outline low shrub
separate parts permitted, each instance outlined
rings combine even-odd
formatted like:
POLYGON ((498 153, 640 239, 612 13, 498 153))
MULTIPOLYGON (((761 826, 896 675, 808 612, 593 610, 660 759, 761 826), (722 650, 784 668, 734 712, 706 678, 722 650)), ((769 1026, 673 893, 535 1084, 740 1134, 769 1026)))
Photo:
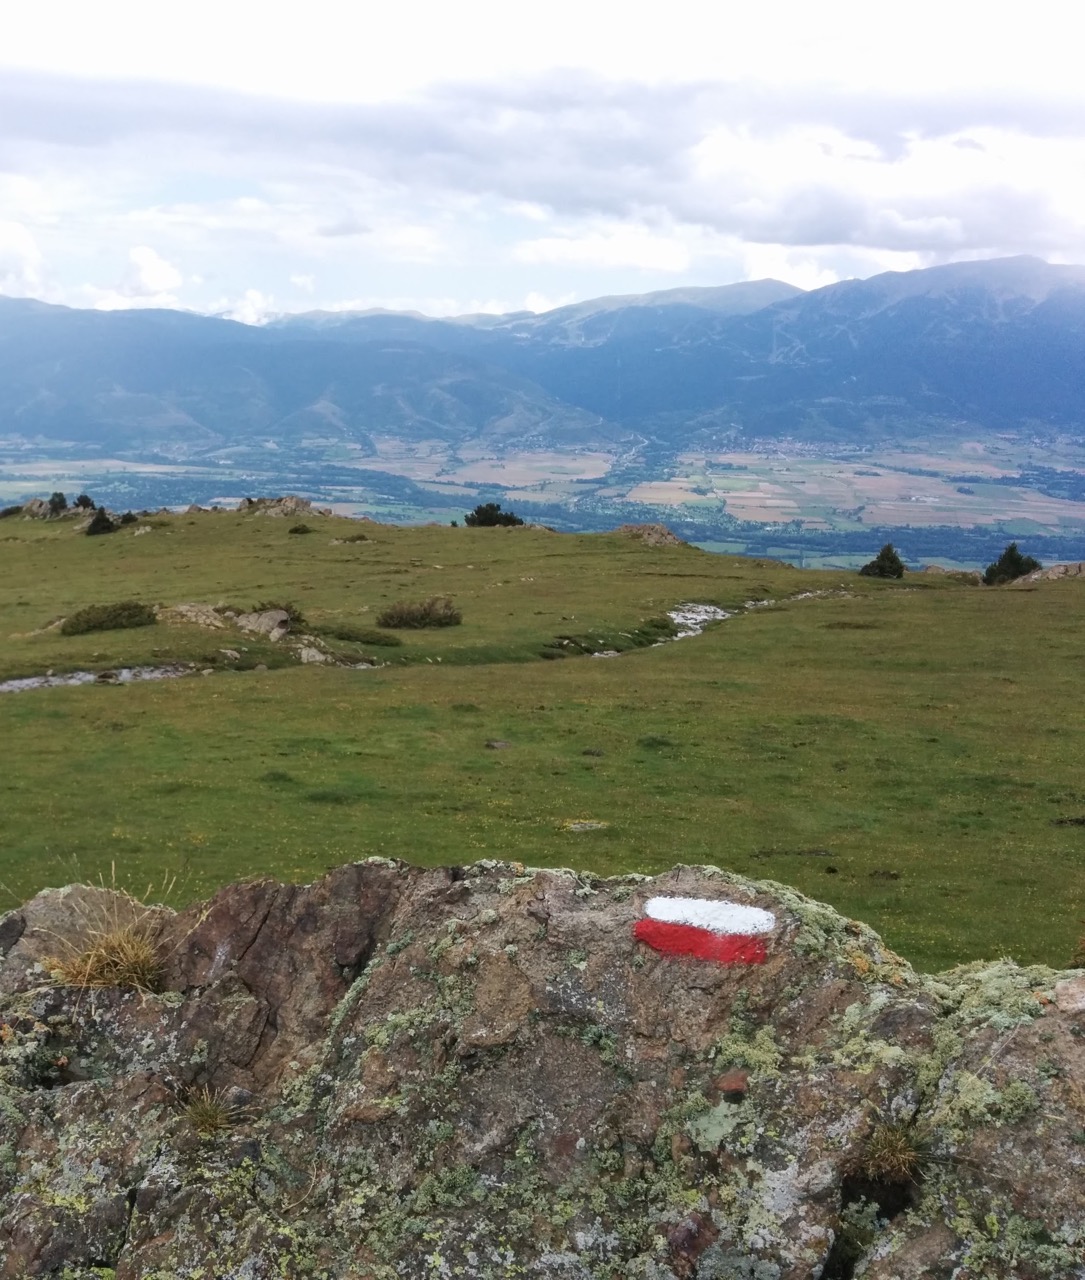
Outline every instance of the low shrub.
POLYGON ((311 527, 303 522, 298 522, 288 528, 288 533, 294 535, 301 535, 310 534, 315 531, 311 527))
POLYGON ((23 510, 23 505, 13 505, 0 509, 0 519, 10 518, 21 514, 23 510))
POLYGON ((349 622, 323 624, 316 630, 319 635, 334 639, 366 645, 389 647, 402 646, 402 638, 374 628, 361 627, 349 622))
POLYGON ((138 522, 138 516, 130 510, 123 513, 119 518, 120 525, 125 526, 138 522))
POLYGON ((396 629, 410 629, 459 625, 462 621, 462 614, 449 597, 433 597, 419 602, 401 601, 388 606, 376 619, 378 627, 396 629))
POLYGON ((859 571, 860 575, 880 578, 899 579, 903 577, 905 572, 905 567, 899 555, 891 543, 887 543, 881 549, 875 559, 862 566, 859 571))
POLYGON ((509 527, 520 526, 524 525, 524 520, 511 511, 504 511, 499 503, 489 502, 478 506, 464 517, 465 523, 468 527, 509 527))
POLYGON ((1041 563, 1033 557, 1024 555, 1020 551, 1016 542, 1011 542, 1004 550, 998 560, 988 565, 983 576, 984 585, 1000 585, 1017 579, 1042 568, 1041 563))
POLYGON ((85 531, 88 536, 96 536, 115 532, 118 526, 114 522, 104 506, 99 506, 85 531))
POLYGON ((68 636, 100 631, 126 629, 155 624, 156 618, 154 606, 137 601, 125 601, 110 604, 90 605, 66 617, 60 628, 61 633, 68 636))

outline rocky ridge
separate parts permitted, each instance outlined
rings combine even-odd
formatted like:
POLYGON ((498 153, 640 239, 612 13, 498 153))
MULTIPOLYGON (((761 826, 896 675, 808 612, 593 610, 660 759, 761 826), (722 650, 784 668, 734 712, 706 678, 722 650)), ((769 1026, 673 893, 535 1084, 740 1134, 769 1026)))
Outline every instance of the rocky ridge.
POLYGON ((868 928, 775 882, 753 882, 707 866, 610 879, 504 863, 432 870, 368 859, 305 887, 268 881, 231 886, 179 914, 86 886, 47 891, 0 919, 0 1277, 136 1278, 197 1277, 560 1277, 569 1280, 908 1280, 914 1278, 1078 1280, 1085 1275, 1085 974, 980 962, 932 978, 916 974, 868 928), (774 914, 761 963, 728 964, 663 955, 633 936, 649 896, 674 895, 757 906, 774 914), (63 959, 126 927, 152 942, 160 969, 150 990, 66 987, 57 978, 63 959))

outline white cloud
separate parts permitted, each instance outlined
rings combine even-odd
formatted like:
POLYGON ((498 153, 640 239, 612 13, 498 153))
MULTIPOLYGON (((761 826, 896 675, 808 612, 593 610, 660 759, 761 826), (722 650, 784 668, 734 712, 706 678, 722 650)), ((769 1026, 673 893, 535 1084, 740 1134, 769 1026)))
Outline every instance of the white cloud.
POLYGON ((887 19, 869 0, 829 0, 815 8, 795 0, 729 14, 727 42, 690 39, 704 24, 704 0, 674 0, 664 24, 614 0, 552 0, 544 12, 483 0, 453 6, 409 0, 377 14, 326 0, 311 0, 314 17, 301 27, 252 0, 191 0, 185 14, 162 14, 132 0, 102 0, 94 7, 54 0, 10 15, 2 55, 12 69, 0 76, 0 209, 0 290, 107 307, 180 305, 264 318, 277 292, 283 305, 404 307, 440 314, 554 305, 573 298, 771 275, 808 287, 847 275, 1025 251, 1068 261, 1085 260, 1085 209, 1078 194, 1085 165, 1085 112, 1074 43, 1045 37, 1039 12, 1026 28, 970 1, 915 0, 920 14, 936 15, 937 42, 919 17, 895 28, 891 60, 877 54, 887 19), (122 277, 102 264, 128 261, 122 277), (363 45, 350 35, 364 21, 363 45))
POLYGON ((212 307, 213 312, 224 316, 228 319, 251 325, 262 325, 278 314, 273 298, 254 288, 248 288, 241 297, 232 301, 222 300, 220 304, 212 307))
POLYGON ((18 296, 37 293, 41 288, 41 271, 42 256, 34 238, 24 225, 16 221, 0 220, 0 293, 18 296))
POLYGON ((538 314, 572 304, 580 300, 575 291, 570 291, 560 295, 548 295, 535 291, 530 291, 524 299, 521 307, 516 309, 526 310, 538 314))
POLYGON ((689 269, 691 258, 689 249, 678 237, 660 234, 634 225, 615 224, 604 230, 524 240, 513 246, 512 257, 517 261, 530 264, 557 265, 578 265, 610 268, 631 267, 643 270, 682 273, 689 269))
POLYGON ((129 252, 130 265, 118 290, 121 295, 135 299, 143 299, 169 295, 183 284, 183 276, 179 270, 149 246, 141 245, 132 248, 129 252))

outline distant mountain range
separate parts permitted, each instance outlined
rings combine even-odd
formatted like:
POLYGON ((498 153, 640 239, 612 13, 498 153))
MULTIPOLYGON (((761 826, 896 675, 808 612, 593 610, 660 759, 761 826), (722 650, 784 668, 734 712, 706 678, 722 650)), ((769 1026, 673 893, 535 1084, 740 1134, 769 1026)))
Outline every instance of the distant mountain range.
POLYGON ((339 446, 371 456, 375 436, 438 441, 453 450, 471 441, 502 449, 605 447, 622 453, 649 446, 655 453, 781 438, 828 446, 1017 431, 1085 436, 1085 269, 1021 257, 886 274, 805 292, 774 280, 599 299, 540 314, 480 315, 441 320, 408 313, 315 312, 284 317, 261 328, 175 311, 83 311, 0 297, 0 441, 40 450, 149 460, 244 459, 278 449, 313 458, 339 446))

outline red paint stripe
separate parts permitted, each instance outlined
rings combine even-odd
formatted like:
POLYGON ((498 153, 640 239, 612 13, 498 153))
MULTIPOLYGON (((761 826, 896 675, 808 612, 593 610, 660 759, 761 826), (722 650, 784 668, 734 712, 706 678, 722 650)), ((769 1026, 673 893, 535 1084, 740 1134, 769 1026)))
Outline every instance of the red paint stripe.
POLYGON ((767 955, 765 944, 759 937, 745 935, 719 934, 693 926, 663 922, 643 917, 634 926, 634 937, 665 955, 685 956, 727 964, 760 964, 765 962, 767 955))

